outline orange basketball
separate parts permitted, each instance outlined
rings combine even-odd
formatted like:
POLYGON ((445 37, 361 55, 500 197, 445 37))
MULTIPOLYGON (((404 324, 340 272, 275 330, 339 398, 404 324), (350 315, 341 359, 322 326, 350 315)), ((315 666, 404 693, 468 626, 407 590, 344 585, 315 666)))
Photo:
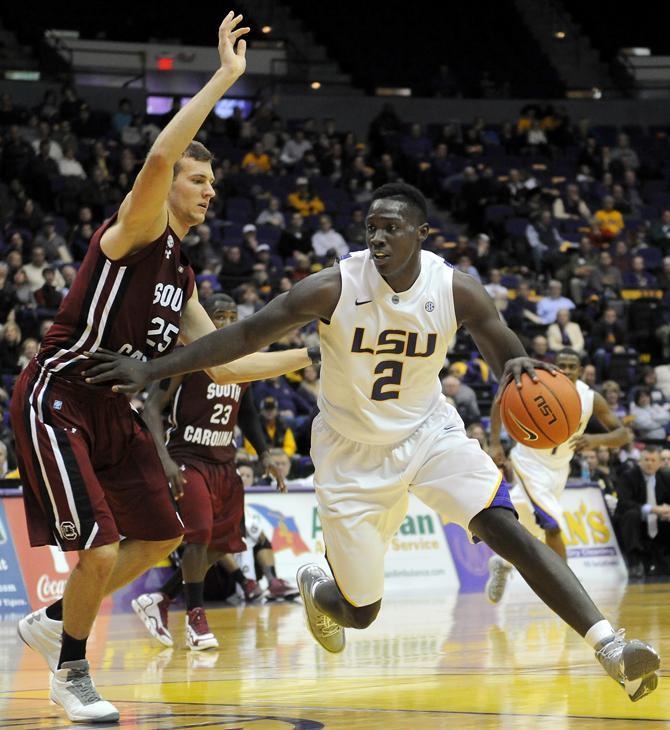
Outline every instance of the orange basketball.
POLYGON ((560 372, 554 376, 545 370, 536 370, 538 381, 534 383, 527 373, 523 373, 521 379, 522 387, 518 388, 513 380, 505 387, 500 402, 501 418, 507 432, 518 443, 537 449, 550 449, 566 441, 578 428, 581 416, 581 402, 577 391, 571 380, 560 372))

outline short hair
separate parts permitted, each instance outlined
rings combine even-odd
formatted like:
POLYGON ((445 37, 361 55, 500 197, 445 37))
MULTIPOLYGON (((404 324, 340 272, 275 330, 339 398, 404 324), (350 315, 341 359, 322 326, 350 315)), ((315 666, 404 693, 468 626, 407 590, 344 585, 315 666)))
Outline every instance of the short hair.
POLYGON ((641 387, 636 392, 634 398, 634 403, 639 406, 640 397, 644 395, 648 396, 646 397, 651 397, 651 393, 650 393, 649 389, 641 387))
POLYGON ((379 199, 384 199, 388 198, 402 201, 409 207, 413 208, 420 213, 424 221, 427 219, 428 211, 426 200, 422 192, 413 186, 403 182, 385 184, 374 190, 372 194, 371 203, 379 199))
POLYGON ((557 354, 557 358, 563 355, 572 356, 576 358, 581 364, 581 357, 579 353, 572 348, 566 347, 560 350, 557 354))
POLYGON ((661 450, 655 445, 646 444, 642 451, 654 454, 659 454, 660 457, 661 450))
POLYGON ((203 301, 202 304, 206 312, 211 315, 211 314, 215 309, 218 304, 223 304, 228 306, 228 308, 237 309, 237 304, 234 299, 230 295, 223 293, 217 293, 212 295, 203 301))
POLYGON ((200 142, 193 140, 187 147, 175 164, 173 168, 173 179, 177 177, 181 168, 181 160, 185 158, 190 158, 200 162, 211 162, 214 158, 214 154, 210 151, 200 142))

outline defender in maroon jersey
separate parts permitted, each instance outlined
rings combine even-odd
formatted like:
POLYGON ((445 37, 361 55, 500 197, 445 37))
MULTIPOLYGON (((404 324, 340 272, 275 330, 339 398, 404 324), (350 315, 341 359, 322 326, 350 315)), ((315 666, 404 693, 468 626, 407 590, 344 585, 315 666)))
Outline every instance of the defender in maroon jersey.
MULTIPOLYGON (((194 291, 193 272, 180 251, 180 242, 191 226, 202 223, 214 192, 210 152, 192 139, 218 100, 245 70, 245 41, 237 40, 250 29, 238 27, 242 17, 229 13, 219 28, 220 68, 156 139, 131 190, 118 211, 94 235, 79 273, 36 357, 16 382, 11 411, 31 545, 58 544, 65 550, 78 550, 79 560, 66 585, 64 599, 19 621, 19 634, 26 643, 44 655, 52 671, 50 698, 62 706, 71 721, 118 721, 119 711, 96 693, 85 657, 86 642, 103 596, 129 582, 176 548, 184 531, 151 435, 125 396, 116 394, 107 386, 90 387, 80 375, 85 353, 107 349, 147 361, 171 351, 178 338, 188 343, 214 330, 194 291)), ((251 378, 258 360, 252 360, 249 377, 244 365, 207 371, 219 383, 251 378)))
MULTIPOLYGON (((182 573, 186 600, 186 643, 194 651, 218 647, 218 641, 209 628, 204 609, 204 579, 209 567, 226 555, 246 550, 244 520, 244 488, 235 466, 234 430, 237 422, 256 450, 263 468, 276 477, 279 491, 286 491, 284 479, 272 463, 248 383, 216 385, 203 371, 161 382, 151 388, 145 406, 144 416, 155 439, 159 455, 166 472, 178 487, 179 507, 185 527, 185 544, 181 567, 158 592, 140 595, 131 604, 153 637, 168 647, 174 644, 168 628, 168 605, 182 591, 182 573), (165 439, 161 414, 169 407, 169 428, 165 439)), ((237 320, 237 308, 233 299, 224 294, 216 294, 202 303, 217 329, 237 320)), ((274 574, 268 578, 276 593, 289 592, 289 587, 274 574)), ((255 547, 260 550, 272 547, 264 536, 255 547)), ((247 582, 235 564, 234 574, 244 586, 247 582)), ((277 353, 285 358, 290 353, 277 353)))

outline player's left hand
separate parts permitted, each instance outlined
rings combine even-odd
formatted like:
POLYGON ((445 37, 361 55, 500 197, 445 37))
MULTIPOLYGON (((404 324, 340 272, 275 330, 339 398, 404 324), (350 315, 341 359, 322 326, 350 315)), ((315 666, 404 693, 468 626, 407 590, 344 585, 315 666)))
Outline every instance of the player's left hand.
POLYGON ((497 398, 499 398, 507 385, 514 379, 518 388, 522 387, 521 377, 524 372, 528 374, 535 383, 539 380, 536 371, 538 369, 546 370, 555 376, 561 370, 551 363, 547 363, 525 356, 511 359, 506 362, 498 390, 497 398))
POLYGON ((260 455, 259 460, 262 466, 263 472, 264 475, 268 475, 275 479, 277 483, 276 490, 281 493, 287 493, 288 489, 283 476, 279 470, 272 461, 269 453, 267 452, 260 455))
POLYGON ((570 447, 576 451, 580 451, 589 448, 593 446, 592 442, 593 440, 591 436, 586 434, 580 434, 572 437, 569 443, 570 447))
POLYGON ((149 362, 144 362, 134 358, 101 348, 93 352, 85 352, 86 357, 98 363, 91 362, 90 366, 83 373, 87 383, 96 384, 114 381, 118 384, 112 386, 112 392, 132 394, 140 390, 151 380, 150 373, 151 366, 149 362))

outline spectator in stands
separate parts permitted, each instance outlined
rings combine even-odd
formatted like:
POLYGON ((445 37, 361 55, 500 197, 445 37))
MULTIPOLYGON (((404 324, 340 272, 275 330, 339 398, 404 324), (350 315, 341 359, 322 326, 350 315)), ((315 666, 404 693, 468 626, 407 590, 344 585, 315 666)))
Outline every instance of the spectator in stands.
POLYGON ((531 300, 531 291, 529 283, 523 279, 519 284, 514 298, 509 301, 508 307, 505 313, 505 319, 512 330, 518 333, 527 335, 532 325, 539 325, 543 324, 542 320, 537 314, 537 306, 535 302, 531 300))
POLYGON ((62 291, 54 285, 56 270, 51 267, 44 267, 43 272, 44 284, 33 293, 38 309, 38 316, 41 318, 47 317, 51 318, 55 317, 57 311, 62 301, 63 297, 62 291))
POLYGON ((473 389, 461 382, 458 377, 451 375, 447 375, 442 381, 442 392, 451 401, 463 420, 465 425, 468 426, 472 423, 480 420, 481 416, 475 393, 473 389))
POLYGON ((623 283, 625 288, 632 289, 653 289, 656 285, 656 278, 646 270, 646 266, 645 259, 641 256, 633 256, 631 271, 627 272, 623 275, 623 283))
POLYGON ((468 254, 463 254, 457 259, 456 269, 470 276, 476 280, 476 281, 481 282, 481 278, 479 273, 477 269, 473 266, 471 258, 468 254))
POLYGON ((131 124, 133 117, 133 111, 130 99, 126 98, 122 98, 119 102, 117 111, 112 118, 112 125, 118 136, 120 136, 125 127, 131 124))
POLYGON ((638 384, 630 390, 628 401, 633 402, 638 390, 645 389, 649 392, 652 404, 661 405, 665 405, 668 401, 662 388, 659 386, 657 373, 655 368, 650 366, 646 366, 641 370, 638 384))
POLYGON ((532 340, 531 346, 529 352, 530 356, 542 362, 554 363, 557 354, 554 351, 550 350, 548 340, 544 335, 536 335, 532 340))
POLYGON ((627 407, 622 401, 622 393, 619 384, 612 380, 609 380, 602 383, 600 391, 613 413, 622 420, 626 419, 625 423, 630 421, 627 407))
POLYGON ((280 229, 284 229, 286 224, 284 215, 280 208, 280 202, 278 198, 274 196, 269 199, 268 207, 261 211, 256 220, 256 226, 269 225, 280 229))
POLYGON ((366 243, 366 228, 364 211, 361 207, 357 207, 352 210, 350 220, 345 231, 345 237, 346 241, 350 246, 361 247, 365 247, 366 243))
POLYGON ((665 255, 670 249, 670 209, 664 209, 661 215, 661 219, 652 224, 649 236, 652 244, 660 247, 665 255))
POLYGON ((280 156, 280 161, 289 168, 293 168, 296 164, 300 162, 307 151, 312 149, 312 143, 306 139, 305 134, 303 129, 298 129, 286 142, 283 147, 280 156))
MULTIPOLYGON (((609 471, 605 472, 600 467, 598 456, 596 449, 586 449, 580 452, 580 460, 585 467, 588 474, 588 481, 593 482, 598 484, 605 495, 609 495, 614 496, 615 492, 614 486, 609 471)), ((614 501, 606 500, 609 508, 612 503, 614 508, 610 510, 613 513, 617 503, 616 498, 614 501)), ((607 446, 598 448, 603 448, 609 451, 607 446)))
POLYGON ((22 343, 20 353, 18 360, 18 365, 21 370, 23 370, 37 353, 39 348, 39 342, 34 338, 26 338, 22 343))
POLYGON ((616 483, 618 498, 616 518, 619 527, 623 551, 627 559, 630 577, 641 578, 646 574, 654 574, 663 572, 667 569, 665 564, 670 546, 670 472, 661 467, 660 455, 657 449, 647 446, 641 454, 639 463, 623 470, 616 483))
POLYGON ((334 254, 339 257, 345 255, 349 252, 349 248, 342 235, 333 228, 330 216, 322 214, 319 218, 319 230, 314 233, 312 237, 312 249, 318 258, 324 258, 334 254))
POLYGON ((621 272, 613 263, 612 257, 609 251, 605 250, 600 252, 598 266, 593 269, 586 282, 586 287, 589 293, 595 293, 600 297, 607 299, 619 299, 624 282, 621 272))
POLYGON ((635 399, 631 406, 630 411, 634 419, 632 425, 636 435, 641 441, 666 441, 666 426, 670 421, 670 405, 652 404, 650 392, 647 388, 639 388, 635 395, 635 399))
POLYGON ((548 294, 540 299, 537 306, 537 314, 543 323, 549 325, 556 321, 557 312, 561 309, 566 309, 571 310, 575 308, 575 304, 569 299, 562 295, 562 285, 560 281, 553 279, 548 282, 548 294))
POLYGON ((315 402, 318 397, 320 390, 320 372, 318 367, 314 365, 310 365, 303 369, 302 374, 302 380, 298 389, 300 396, 309 395, 315 402))
MULTIPOLYGON (((260 402, 260 409, 261 423, 268 447, 280 448, 291 458, 296 452, 297 448, 295 438, 291 427, 287 425, 283 418, 279 415, 277 399, 269 395, 260 402)), ((245 449, 252 455, 256 454, 255 450, 245 438, 245 449)))
POLYGON ((541 125, 540 120, 533 119, 526 133, 525 146, 522 147, 521 154, 535 155, 540 154, 549 157, 550 153, 547 137, 545 132, 541 125))
POLYGON ((571 321, 570 309, 559 309, 556 315, 556 321, 550 325, 547 330, 547 334, 548 346, 551 351, 557 352, 566 347, 572 348, 582 356, 586 348, 583 334, 581 328, 578 323, 571 321))
POLYGON ((595 360, 599 381, 605 369, 608 360, 607 356, 613 353, 624 353, 627 345, 627 334, 625 328, 618 320, 617 310, 612 307, 607 307, 604 312, 601 319, 594 325, 591 331, 591 340, 590 351, 595 354, 595 360))
POLYGON ((296 422, 301 426, 312 414, 313 410, 311 401, 302 398, 288 383, 287 378, 283 377, 271 378, 254 384, 254 398, 257 403, 262 403, 265 398, 272 397, 276 402, 281 416, 291 422, 296 422))
POLYGON ((573 301, 577 304, 582 304, 585 289, 589 277, 598 265, 598 251, 594 248, 593 243, 588 236, 583 236, 580 241, 579 250, 569 255, 568 261, 556 271, 556 278, 560 280, 564 288, 568 290, 573 301))
POLYGON ((309 182, 307 178, 302 176, 297 178, 296 183, 297 189, 289 195, 287 201, 289 206, 305 217, 313 215, 319 215, 325 211, 325 206, 319 196, 311 192, 309 188, 309 182))
POLYGON ((605 195, 602 200, 602 207, 595 212, 594 219, 594 223, 597 227, 598 234, 601 240, 605 242, 610 241, 618 236, 624 228, 624 222, 622 214, 614 208, 614 198, 610 195, 605 195))
POLYGON ((29 161, 28 169, 32 192, 35 198, 44 206, 50 205, 53 199, 53 190, 56 180, 60 174, 58 164, 56 160, 49 155, 50 145, 49 140, 40 140, 38 155, 29 161))
MULTIPOLYGON (((43 271, 48 265, 46 260, 45 249, 41 246, 33 246, 31 254, 31 261, 23 267, 31 292, 34 292, 43 285, 44 281, 43 271)), ((62 277, 58 271, 55 271, 54 282, 57 288, 61 289, 64 283, 62 277)))
POLYGON ((7 447, 4 442, 0 441, 0 478, 4 478, 9 471, 8 462, 8 458, 7 447))
POLYGON ((44 247, 46 259, 50 262, 69 263, 73 260, 66 243, 65 238, 56 231, 55 220, 52 216, 46 216, 43 220, 43 228, 35 237, 33 245, 44 247))
POLYGON ((665 256, 662 261, 662 267, 660 272, 657 278, 657 286, 661 289, 665 291, 670 290, 670 256, 665 256))
POLYGON ((597 383, 598 383, 597 372, 596 368, 592 363, 587 363, 583 368, 582 374, 580 379, 587 385, 594 390, 598 390, 597 383))
POLYGON ((466 429, 466 435, 470 438, 477 440, 484 451, 488 453, 489 444, 486 430, 480 421, 474 421, 466 429))
POLYGON ((311 234, 306 225, 304 216, 300 212, 295 212, 291 214, 288 226, 281 233, 278 243, 278 253, 285 259, 290 257, 297 251, 304 253, 311 253, 311 234))
POLYGON ((508 288, 502 285, 502 272, 497 268, 491 270, 489 274, 489 281, 484 287, 491 298, 496 299, 497 297, 507 299, 509 295, 508 288))
POLYGON ((557 220, 565 220, 569 219, 574 220, 588 220, 592 217, 590 211, 586 203, 581 199, 579 188, 575 183, 569 183, 565 188, 563 195, 557 197, 553 204, 553 217, 557 220))
POLYGON ((626 198, 623 186, 616 182, 612 187, 613 208, 618 211, 624 216, 636 215, 640 211, 635 212, 629 200, 626 198))
POLYGON ((622 133, 617 136, 617 146, 611 150, 611 160, 613 164, 613 169, 619 169, 619 174, 623 174, 624 170, 631 170, 635 171, 639 169, 640 163, 638 155, 630 146, 630 141, 628 135, 622 133))
POLYGON ((551 211, 544 210, 526 227, 526 238, 531 250, 535 270, 539 272, 548 267, 552 272, 556 265, 558 252, 562 243, 562 238, 552 219, 551 211))
POLYGON ((271 171, 271 163, 270 158, 264 149, 262 141, 256 141, 251 149, 244 157, 241 165, 244 172, 255 174, 259 173, 266 174, 271 171))
POLYGON ((421 124, 413 123, 410 128, 410 132, 401 139, 400 147, 403 155, 415 161, 419 161, 428 160, 432 151, 432 145, 428 137, 424 135, 421 124))
POLYGON ((64 152, 63 158, 58 162, 59 172, 62 177, 74 177, 84 179, 87 177, 85 172, 80 162, 76 159, 74 149, 71 147, 67 147, 64 152))
POLYGON ((627 200, 635 216, 640 214, 640 209, 644 202, 638 183, 637 174, 635 170, 629 169, 624 172, 623 182, 625 199, 627 200))
POLYGON ((21 353, 21 345, 22 335, 21 330, 16 322, 8 321, 5 324, 0 335, 0 372, 4 374, 17 374, 21 371, 18 365, 18 360, 21 353))
POLYGON ((220 270, 218 276, 223 291, 227 293, 233 290, 240 284, 249 279, 252 273, 252 268, 249 262, 243 258, 240 246, 232 246, 223 248, 223 258, 220 270))
POLYGON ((666 469, 670 469, 670 448, 665 448, 660 451, 661 463, 662 468, 666 469))

